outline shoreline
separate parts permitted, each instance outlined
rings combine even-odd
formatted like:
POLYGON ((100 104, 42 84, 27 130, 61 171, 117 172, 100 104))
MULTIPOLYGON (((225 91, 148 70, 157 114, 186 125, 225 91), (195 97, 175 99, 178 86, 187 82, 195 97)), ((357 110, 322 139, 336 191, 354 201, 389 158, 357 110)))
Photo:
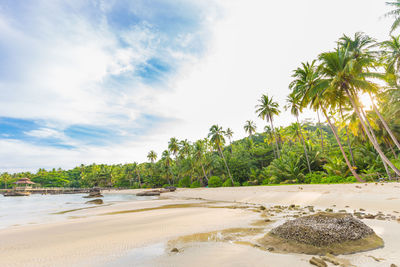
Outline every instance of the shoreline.
MULTIPOLYGON (((183 236, 241 227, 250 227, 254 221, 260 220, 260 214, 249 209, 227 207, 234 205, 239 206, 248 203, 258 206, 289 205, 294 204, 303 207, 311 205, 318 209, 331 208, 336 211, 346 209, 349 213, 363 208, 367 214, 381 212, 400 218, 400 214, 394 212, 400 212, 400 183, 386 183, 382 184, 310 185, 289 185, 273 187, 267 186, 248 187, 179 189, 175 192, 164 193, 157 200, 141 200, 116 203, 110 206, 100 206, 94 209, 72 211, 65 220, 37 225, 28 225, 0 230, 0 256, 3 266, 126 266, 127 262, 137 266, 202 266, 206 263, 210 266, 275 266, 290 266, 295 264, 299 266, 309 266, 310 255, 269 253, 249 246, 225 242, 206 242, 189 244, 179 253, 171 254, 166 245, 169 241, 183 236), (209 202, 220 207, 210 209, 209 202), (136 265, 131 262, 136 256, 136 265), (138 254, 149 255, 144 258, 138 254)), ((386 221, 362 219, 385 241, 385 248, 341 257, 358 266, 388 266, 392 263, 400 265, 400 256, 397 256, 400 246, 400 223, 395 220, 386 221), (368 256, 385 259, 379 262, 368 256)), ((267 225, 265 230, 288 219, 288 214, 283 213, 273 216, 274 223, 267 225)), ((133 194, 144 190, 117 190, 103 193, 133 194)))

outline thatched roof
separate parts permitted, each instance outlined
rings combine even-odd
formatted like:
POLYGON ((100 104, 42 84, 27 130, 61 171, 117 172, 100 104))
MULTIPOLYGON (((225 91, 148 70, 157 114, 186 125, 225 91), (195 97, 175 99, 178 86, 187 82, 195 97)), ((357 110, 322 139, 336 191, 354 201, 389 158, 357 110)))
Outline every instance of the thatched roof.
POLYGON ((21 178, 14 183, 16 184, 36 184, 29 179, 29 178, 21 178))

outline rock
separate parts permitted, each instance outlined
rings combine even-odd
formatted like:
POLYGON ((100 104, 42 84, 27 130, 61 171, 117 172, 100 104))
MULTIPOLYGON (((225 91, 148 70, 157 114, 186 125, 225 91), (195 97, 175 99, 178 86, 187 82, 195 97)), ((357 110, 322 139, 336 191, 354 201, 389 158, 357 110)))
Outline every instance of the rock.
POLYGON ((357 186, 355 186, 356 188, 361 189, 363 187, 357 186))
POLYGON ((333 209, 329 208, 325 209, 326 212, 333 212, 333 209))
POLYGON ((259 206, 260 210, 265 210, 267 208, 264 206, 260 206, 260 208, 259 206))
POLYGON ((294 204, 292 204, 288 207, 292 209, 296 207, 296 205, 294 204))
POLYGON ((101 199, 93 199, 95 200, 91 200, 84 203, 87 204, 95 204, 99 205, 103 204, 103 200, 101 199))
POLYGON ((346 213, 348 211, 344 210, 339 210, 338 212, 342 213, 346 213))
POLYGON ((307 207, 309 211, 310 212, 314 212, 314 206, 307 206, 307 207))
POLYGON ((168 186, 164 188, 167 189, 171 192, 172 192, 176 191, 176 187, 172 186, 168 186))
POLYGON ((149 191, 145 191, 137 193, 136 196, 158 196, 160 195, 160 191, 158 190, 153 190, 149 191))
POLYGON ((173 248, 171 251, 171 252, 176 253, 180 252, 179 251, 177 248, 173 248))
POLYGON ((96 198, 103 197, 100 192, 90 192, 88 196, 84 196, 83 198, 96 198))
POLYGON ((275 250, 273 247, 268 247, 267 250, 271 252, 275 250))
POLYGON ((371 214, 368 214, 363 217, 366 219, 375 219, 376 216, 371 214))
POLYGON ((390 267, 397 267, 397 265, 395 264, 391 264, 390 267))
POLYGON ((326 255, 321 257, 321 259, 327 262, 329 262, 335 265, 340 265, 340 263, 333 255, 329 254, 326 255))
POLYGON ((320 267, 327 267, 327 265, 324 260, 314 257, 312 257, 309 262, 310 264, 320 267))
POLYGON ((365 211, 366 210, 362 208, 358 209, 361 211, 365 211))

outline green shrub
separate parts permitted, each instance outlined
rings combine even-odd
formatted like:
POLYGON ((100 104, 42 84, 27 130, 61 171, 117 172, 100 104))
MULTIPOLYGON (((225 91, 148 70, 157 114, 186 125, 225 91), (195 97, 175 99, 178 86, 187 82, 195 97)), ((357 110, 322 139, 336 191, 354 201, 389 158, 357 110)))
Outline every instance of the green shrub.
MULTIPOLYGON (((227 179, 222 185, 222 187, 232 187, 232 182, 230 179, 227 179)), ((240 186, 240 183, 238 182, 234 182, 234 185, 233 186, 240 186)))
POLYGON ((201 187, 201 185, 199 181, 194 181, 190 186, 190 188, 197 188, 201 187))
POLYGON ((190 187, 191 183, 190 176, 189 178, 188 176, 183 178, 179 181, 178 186, 179 187, 190 187))
POLYGON ((318 184, 322 183, 322 182, 327 176, 328 175, 324 172, 318 171, 316 172, 308 173, 305 177, 305 183, 312 184, 318 184))
POLYGON ((267 178, 262 181, 262 185, 268 185, 270 183, 270 179, 268 178, 267 178))
POLYGON ((208 183, 208 187, 221 187, 222 183, 222 180, 217 176, 212 176, 211 178, 210 176, 208 183))

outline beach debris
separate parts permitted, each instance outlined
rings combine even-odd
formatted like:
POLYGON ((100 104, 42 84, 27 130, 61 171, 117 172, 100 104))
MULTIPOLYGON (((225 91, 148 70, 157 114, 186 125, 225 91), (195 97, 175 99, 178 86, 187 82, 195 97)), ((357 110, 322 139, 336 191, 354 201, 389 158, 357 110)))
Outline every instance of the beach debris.
POLYGON ((375 249, 383 246, 383 240, 368 226, 348 213, 331 213, 321 212, 316 214, 302 217, 288 221, 281 225, 273 229, 257 242, 265 247, 272 246, 278 251, 301 253, 319 255, 324 255, 327 253, 336 254, 348 254, 375 249))
POLYGON ((324 260, 320 259, 321 258, 312 257, 309 262, 312 266, 313 265, 320 267, 327 267, 327 265, 324 260))
POLYGON ((172 251, 170 252, 174 253, 178 253, 180 251, 176 248, 174 248, 170 250, 172 251))
POLYGON ((103 200, 101 199, 93 199, 95 200, 91 200, 84 203, 87 204, 95 204, 99 205, 103 204, 103 200))

